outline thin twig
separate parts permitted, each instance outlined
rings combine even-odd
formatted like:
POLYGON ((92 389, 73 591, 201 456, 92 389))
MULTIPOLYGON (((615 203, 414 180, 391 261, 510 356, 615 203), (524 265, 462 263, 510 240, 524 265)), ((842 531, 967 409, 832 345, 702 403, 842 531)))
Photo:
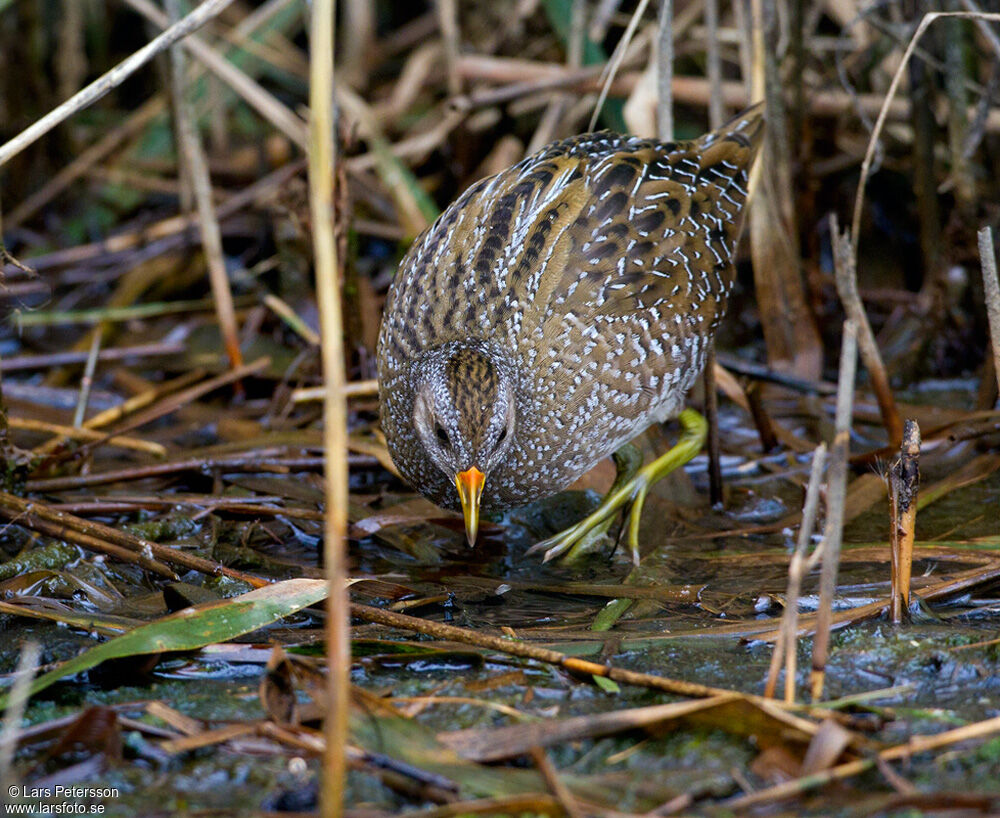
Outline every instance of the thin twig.
POLYGON ((161 444, 151 441, 119 436, 111 437, 82 425, 70 427, 34 418, 10 417, 8 422, 11 429, 48 433, 58 435, 55 439, 46 442, 46 452, 56 448, 68 439, 105 443, 110 446, 138 451, 158 457, 166 457, 167 449, 161 444))
POLYGON ((811 679, 811 694, 814 702, 821 698, 825 679, 825 670, 829 648, 833 598, 836 588, 844 515, 848 462, 857 351, 857 327, 849 320, 844 322, 835 423, 835 436, 832 444, 827 486, 827 510, 823 541, 823 560, 820 587, 820 606, 817 613, 816 634, 814 638, 811 679))
POLYGON ((176 24, 168 28, 157 37, 69 99, 0 147, 0 166, 6 164, 9 160, 66 119, 99 99, 122 82, 156 55, 186 37, 223 11, 234 0, 205 0, 204 3, 176 24))
POLYGON ((348 495, 347 429, 346 402, 342 387, 346 379, 342 331, 340 280, 334 225, 335 214, 333 182, 336 177, 334 142, 334 42, 335 0, 314 0, 310 24, 310 61, 309 196, 322 343, 322 363, 327 392, 324 403, 325 497, 324 558, 328 581, 326 630, 327 652, 327 711, 324 720, 325 749, 320 804, 322 818, 339 818, 343 813, 350 688, 350 628, 346 579, 346 543, 348 495))
MULTIPOLYGON (((137 134, 165 110, 165 101, 161 95, 150 100, 128 117, 122 125, 111 130, 62 169, 41 188, 19 204, 6 217, 6 228, 20 225, 66 189, 81 176, 115 150, 121 143, 137 134)), ((232 38, 237 41, 246 41, 276 13, 284 6, 300 0, 271 0, 244 18, 232 31, 232 38)), ((193 72, 194 78, 202 76, 205 70, 199 63, 193 72)))

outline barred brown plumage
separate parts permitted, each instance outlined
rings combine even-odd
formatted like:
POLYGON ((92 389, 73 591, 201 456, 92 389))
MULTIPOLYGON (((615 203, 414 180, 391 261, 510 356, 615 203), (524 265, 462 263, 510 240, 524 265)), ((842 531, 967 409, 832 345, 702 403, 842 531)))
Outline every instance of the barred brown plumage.
POLYGON ((502 509, 555 493, 653 423, 675 417, 704 364, 707 347, 723 315, 733 279, 733 255, 741 226, 749 169, 761 143, 764 110, 759 104, 718 130, 691 142, 664 143, 606 132, 587 134, 552 144, 510 168, 469 188, 416 240, 401 263, 385 305, 377 352, 382 425, 393 460, 408 483, 443 507, 468 507, 462 475, 478 470, 483 510, 502 509))

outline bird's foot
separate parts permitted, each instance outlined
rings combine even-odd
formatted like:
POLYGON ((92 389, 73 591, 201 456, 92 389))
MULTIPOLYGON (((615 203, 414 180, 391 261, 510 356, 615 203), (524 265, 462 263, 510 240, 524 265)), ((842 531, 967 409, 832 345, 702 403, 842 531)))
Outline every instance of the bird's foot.
POLYGON ((543 561, 547 562, 561 556, 568 560, 574 560, 603 541, 619 510, 627 508, 622 531, 627 533, 628 544, 634 565, 639 563, 639 526, 645 499, 650 487, 667 474, 689 462, 703 447, 707 433, 706 420, 692 409, 684 409, 678 417, 682 427, 681 437, 675 446, 645 467, 638 470, 634 464, 629 475, 628 465, 638 453, 632 446, 632 453, 622 454, 624 448, 615 454, 618 475, 613 486, 598 508, 581 521, 556 535, 533 546, 528 553, 544 552, 543 561))

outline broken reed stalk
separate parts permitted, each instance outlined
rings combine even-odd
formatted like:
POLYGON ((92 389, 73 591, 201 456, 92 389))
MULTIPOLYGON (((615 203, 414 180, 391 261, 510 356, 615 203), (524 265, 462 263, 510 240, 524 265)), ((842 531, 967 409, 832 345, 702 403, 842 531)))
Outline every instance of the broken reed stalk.
MULTIPOLYGON (((219 327, 231 368, 239 368, 243 362, 239 342, 237 320, 223 253, 221 230, 214 204, 212 186, 207 162, 196 124, 196 119, 187 90, 185 57, 183 48, 178 44, 170 48, 171 83, 176 121, 175 132, 179 157, 183 157, 178 169, 186 177, 194 196, 203 248, 219 327)), ((171 22, 180 17, 180 0, 166 0, 166 6, 171 22)))
POLYGON ((919 480, 920 428, 915 420, 907 419, 904 426, 902 447, 900 458, 892 465, 889 476, 891 567, 891 620, 895 625, 907 621, 910 598, 910 590, 919 480))
POLYGON ((334 93, 334 50, 335 0, 313 0, 309 31, 310 64, 309 177, 309 198, 312 223, 316 285, 320 316, 323 375, 327 390, 324 401, 325 497, 324 558, 328 584, 326 631, 327 661, 326 693, 328 707, 323 726, 325 745, 320 794, 321 818, 340 818, 345 810, 346 752, 350 698, 350 629, 346 568, 346 544, 348 496, 347 428, 346 401, 343 391, 345 376, 339 266, 334 232, 335 126, 333 107, 334 93))
POLYGON ((841 234, 837 217, 833 213, 830 224, 834 258, 836 285, 846 316, 857 325, 859 350, 862 361, 868 371, 891 446, 898 447, 903 440, 903 426, 877 343, 858 291, 856 264, 850 234, 846 231, 841 234))
POLYGON ((857 352, 857 328, 853 321, 844 321, 839 375, 834 439, 832 444, 827 483, 827 509, 823 540, 823 554, 819 606, 817 614, 810 679, 811 696, 814 703, 822 697, 829 648, 833 598, 836 588, 844 516, 850 436, 857 352))
POLYGON ((764 406, 762 397, 763 385, 760 380, 751 380, 744 391, 751 416, 760 438, 762 452, 766 454, 771 452, 777 448, 779 444, 774 426, 768 413, 764 406))
POLYGON ((982 272, 984 283, 984 297, 986 304, 993 358, 993 367, 997 382, 998 392, 1000 392, 1000 280, 998 276, 997 264, 991 227, 984 227, 978 233, 978 241, 982 272))
MULTIPOLYGON (((183 388, 205 376, 205 372, 198 370, 192 370, 179 377, 138 394, 113 407, 99 412, 83 422, 73 438, 98 442, 104 442, 110 445, 119 445, 123 438, 119 436, 109 438, 95 431, 96 437, 92 437, 86 433, 115 422, 151 404, 161 397, 183 388)), ((64 432, 55 432, 59 437, 53 438, 35 447, 32 451, 37 455, 47 455, 58 449, 69 436, 64 432)), ((165 456, 166 450, 157 443, 158 448, 146 450, 160 457, 165 456)), ((64 365, 56 362, 52 367, 64 365)), ((183 352, 183 347, 176 351, 183 352)), ((48 356, 36 356, 42 358, 48 356)))
POLYGON ((207 0, 176 24, 168 28, 150 42, 56 108, 0 147, 0 167, 12 158, 66 119, 94 102, 116 87, 156 55, 186 37, 223 11, 234 0, 207 0))
POLYGON ((798 601, 800 596, 802 581, 814 563, 812 559, 806 559, 807 551, 812 538, 819 504, 820 486, 826 461, 827 448, 825 443, 821 443, 814 452, 803 508, 801 524, 795 550, 789 565, 789 577, 781 626, 781 634, 775 643, 764 694, 768 698, 774 698, 778 675, 783 659, 785 663, 785 682, 784 699, 786 703, 794 703, 797 666, 798 601))

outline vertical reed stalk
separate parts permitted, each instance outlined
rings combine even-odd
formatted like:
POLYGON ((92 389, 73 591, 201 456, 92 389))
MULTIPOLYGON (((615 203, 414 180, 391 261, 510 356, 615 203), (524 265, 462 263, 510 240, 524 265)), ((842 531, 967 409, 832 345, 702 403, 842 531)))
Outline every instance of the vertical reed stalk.
POLYGON ((317 292, 321 323, 323 368, 326 388, 324 405, 325 489, 325 523, 324 556, 329 586, 326 627, 328 672, 327 677, 328 710, 324 724, 325 748, 321 794, 321 815, 325 818, 338 818, 343 815, 348 725, 350 651, 345 544, 348 496, 346 401, 343 389, 345 374, 337 251, 333 228, 334 210, 333 183, 335 176, 333 97, 334 93, 334 42, 335 0, 313 0, 310 27, 310 97, 309 158, 310 209, 312 218, 317 292))
POLYGON ((810 675, 811 697, 815 702, 822 698, 829 648, 833 598, 836 589, 845 505, 850 433, 851 426, 857 351, 857 327, 849 320, 844 322, 838 386, 834 441, 832 445, 827 484, 827 511, 823 541, 823 557, 820 587, 820 599, 813 647, 812 670, 810 675))

